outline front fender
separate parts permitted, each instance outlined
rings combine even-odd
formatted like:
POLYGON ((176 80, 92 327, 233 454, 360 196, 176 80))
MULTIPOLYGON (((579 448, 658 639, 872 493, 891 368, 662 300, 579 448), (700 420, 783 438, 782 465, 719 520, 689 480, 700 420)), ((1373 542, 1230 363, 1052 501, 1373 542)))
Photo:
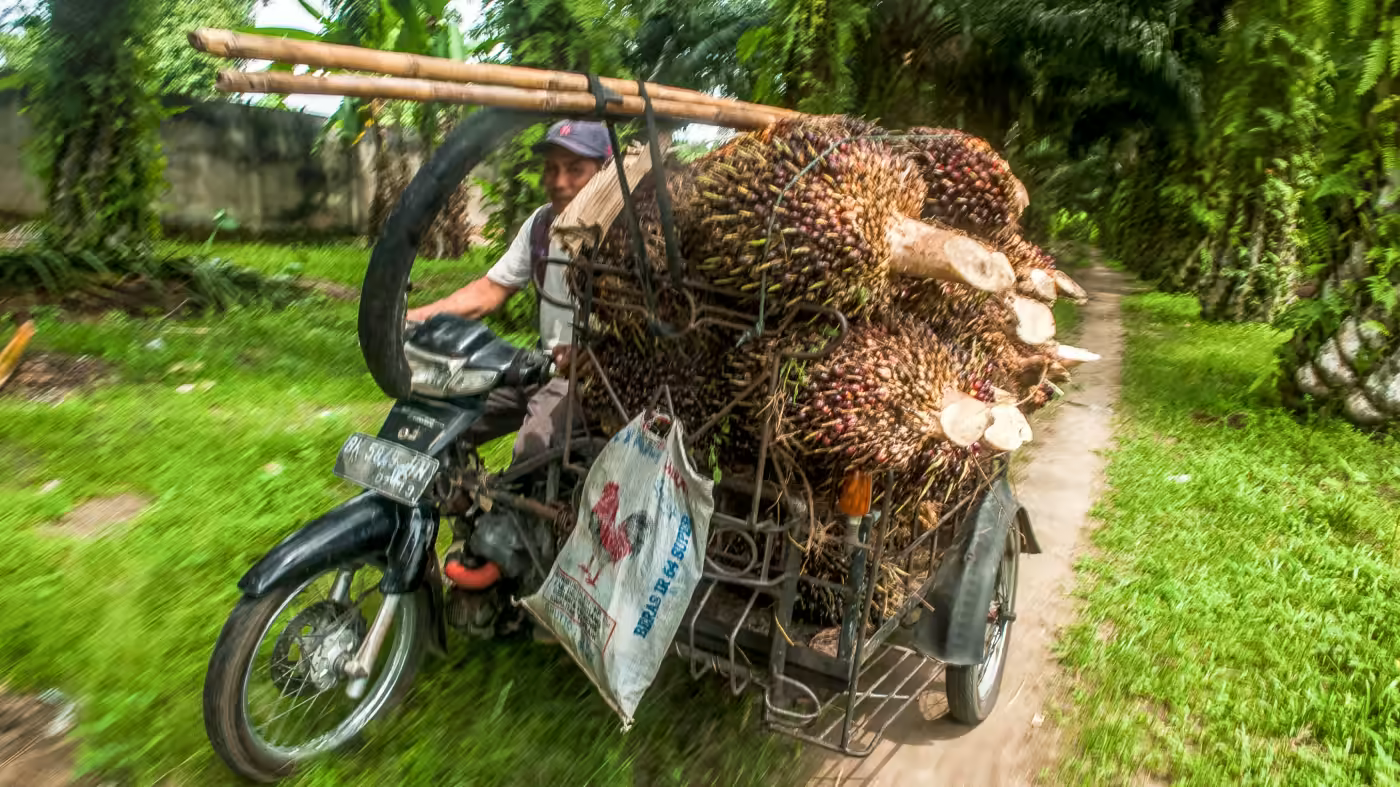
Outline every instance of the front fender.
POLYGON ((934 584, 926 598, 933 610, 919 616, 913 627, 912 644, 925 655, 951 665, 969 666, 981 663, 984 658, 987 616, 995 589, 995 581, 1009 530, 1014 526, 1020 531, 1023 552, 1038 553, 1040 548, 1030 527, 1029 517, 1015 497, 1005 473, 991 485, 975 510, 960 524, 954 544, 937 570, 934 584))
POLYGON ((287 582, 299 582, 345 563, 383 559, 401 523, 406 524, 412 510, 379 495, 366 492, 344 503, 305 525, 274 547, 239 580, 238 587, 247 597, 262 597, 274 587, 287 582))
POLYGON ((272 549, 242 577, 237 586, 248 597, 259 598, 282 583, 298 583, 343 564, 359 562, 381 562, 385 571, 380 590, 386 593, 424 593, 430 647, 440 655, 445 654, 446 634, 443 612, 443 584, 436 565, 434 546, 437 530, 437 513, 425 506, 409 508, 368 491, 344 503, 296 531, 272 549))

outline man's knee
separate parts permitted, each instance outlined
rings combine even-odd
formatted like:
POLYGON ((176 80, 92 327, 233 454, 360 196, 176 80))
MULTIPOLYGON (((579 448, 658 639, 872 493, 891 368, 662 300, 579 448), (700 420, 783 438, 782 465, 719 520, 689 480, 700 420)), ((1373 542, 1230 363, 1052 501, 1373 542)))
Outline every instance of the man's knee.
MULTIPOLYGON (((562 433, 566 429, 568 385, 567 380, 557 379, 545 386, 531 398, 525 420, 517 436, 514 456, 516 461, 545 452, 562 444, 562 433)), ((574 420, 580 419, 581 414, 576 406, 574 420)))

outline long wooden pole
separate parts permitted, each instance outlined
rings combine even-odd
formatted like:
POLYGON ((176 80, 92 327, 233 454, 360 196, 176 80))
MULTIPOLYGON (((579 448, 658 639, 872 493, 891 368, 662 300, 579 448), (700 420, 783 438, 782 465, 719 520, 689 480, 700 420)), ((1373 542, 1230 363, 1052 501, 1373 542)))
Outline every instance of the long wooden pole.
MULTIPOLYGON (((225 58, 269 60, 289 64, 301 64, 320 69, 342 69, 402 77, 561 92, 580 92, 592 96, 587 77, 576 73, 491 64, 469 63, 444 58, 378 50, 368 48, 240 33, 222 29, 200 28, 189 35, 190 44, 197 50, 225 58)), ((719 98, 697 91, 646 82, 647 95, 653 99, 763 111, 774 116, 794 116, 801 114, 791 110, 719 98)), ((629 80, 599 77, 601 86, 625 97, 641 97, 638 83, 629 80)))
MULTIPOLYGON (((589 115, 595 111, 596 102, 590 93, 559 92, 487 85, 471 85, 416 79, 346 75, 314 76, 272 72, 246 72, 226 69, 218 75, 217 90, 229 93, 313 94, 491 106, 569 115, 589 115)), ((671 100, 652 100, 653 108, 658 116, 744 130, 762 129, 781 118, 771 112, 743 107, 690 103, 671 100)), ((639 96, 624 96, 620 104, 609 104, 608 115, 620 117, 639 117, 645 114, 645 104, 639 96)))

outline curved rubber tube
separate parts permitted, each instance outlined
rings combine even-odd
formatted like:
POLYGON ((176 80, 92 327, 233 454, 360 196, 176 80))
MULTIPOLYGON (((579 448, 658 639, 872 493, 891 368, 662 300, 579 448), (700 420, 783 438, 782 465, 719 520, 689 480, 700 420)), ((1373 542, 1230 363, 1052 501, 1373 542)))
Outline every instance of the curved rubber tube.
POLYGON ((487 561, 480 567, 473 569, 458 561, 450 561, 446 563, 444 573, 456 586, 475 591, 484 590, 495 584, 501 577, 501 572, 499 566, 493 562, 487 561))
POLYGON ((397 400, 409 398, 411 375, 403 350, 406 288, 421 239, 449 197, 473 169, 510 136, 532 124, 548 118, 545 114, 489 108, 475 112, 453 130, 412 179, 383 228, 373 251, 362 285, 358 324, 360 346, 370 374, 384 393, 397 400))

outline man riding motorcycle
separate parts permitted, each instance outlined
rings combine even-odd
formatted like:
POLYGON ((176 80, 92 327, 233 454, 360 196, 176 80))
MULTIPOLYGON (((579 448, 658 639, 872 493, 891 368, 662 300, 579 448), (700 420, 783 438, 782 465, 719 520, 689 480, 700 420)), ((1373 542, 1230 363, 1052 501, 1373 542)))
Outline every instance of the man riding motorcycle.
MULTIPOLYGON (((496 311, 529 283, 542 280, 552 299, 572 303, 562 265, 548 265, 551 223, 613 156, 607 127, 602 123, 566 120, 554 124, 533 151, 544 156, 542 182, 551 201, 535 210, 516 235, 508 250, 485 275, 439 301, 408 311, 409 322, 423 322, 440 313, 478 319, 496 311)), ((477 446, 517 430, 511 463, 529 459, 562 442, 570 384, 562 374, 542 384, 496 389, 488 398, 483 416, 465 435, 477 446)), ((571 312, 536 294, 540 348, 551 353, 560 372, 566 371, 570 360, 573 328, 571 312)), ((575 398, 574 412, 581 415, 582 409, 575 398)), ((537 627, 536 638, 544 638, 537 627)))
MULTIPOLYGON (((483 278, 477 279, 444 299, 409 311, 407 320, 418 323, 443 312, 478 319, 496 311, 535 278, 542 278, 552 299, 571 301, 561 265, 546 265, 551 223, 613 155, 606 126, 597 122, 563 121, 554 124, 534 150, 544 156, 542 181, 551 202, 536 209, 517 234, 507 251, 483 278)), ((483 417, 468 434, 478 445, 518 429, 512 461, 517 462, 546 450, 564 426, 568 380, 560 376, 544 384, 525 388, 499 389, 491 394, 483 417)), ((552 353, 561 371, 567 370, 572 342, 572 313, 538 296, 540 347, 552 353)))

